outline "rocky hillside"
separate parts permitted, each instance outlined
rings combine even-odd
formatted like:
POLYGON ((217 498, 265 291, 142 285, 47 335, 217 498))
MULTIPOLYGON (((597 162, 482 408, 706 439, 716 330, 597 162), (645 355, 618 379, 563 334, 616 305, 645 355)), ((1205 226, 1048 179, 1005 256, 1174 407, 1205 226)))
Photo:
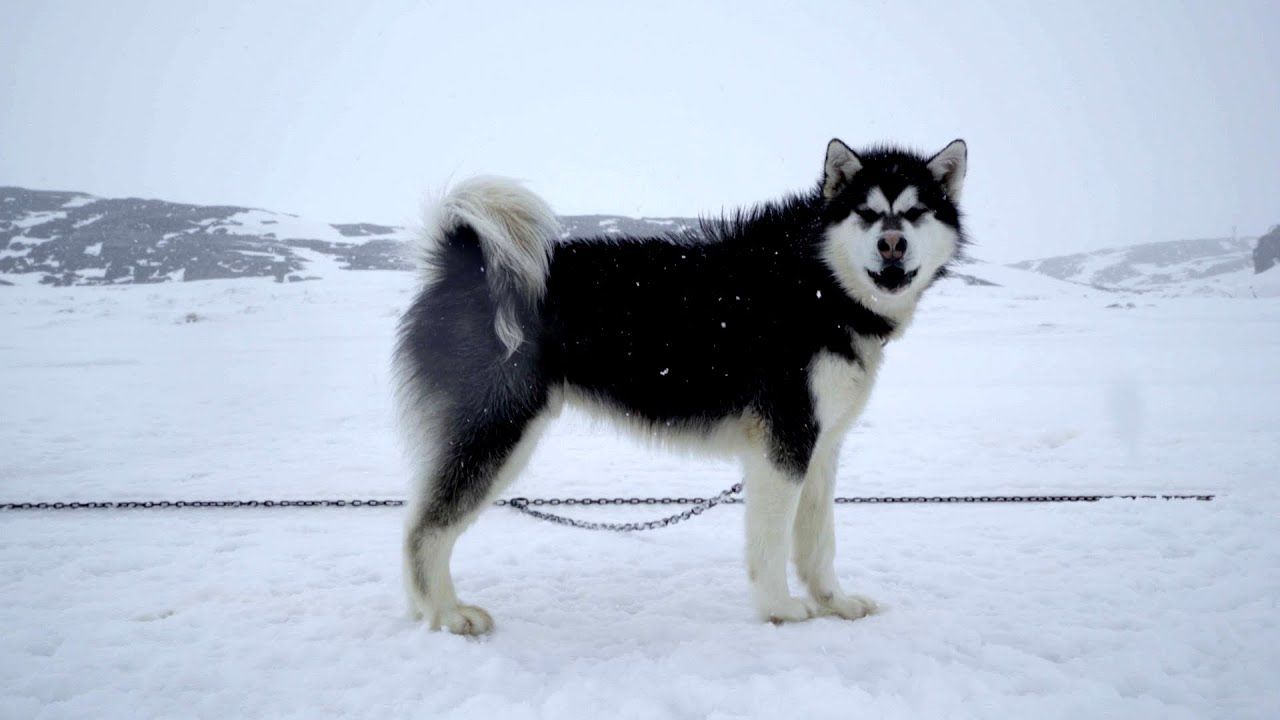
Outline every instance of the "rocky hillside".
MULTIPOLYGON (((57 286, 144 283, 246 277, 272 278, 283 282, 309 279, 323 266, 345 269, 409 269, 403 228, 366 223, 332 224, 310 221, 286 214, 235 206, 203 206, 144 199, 108 199, 77 193, 0 187, 0 284, 37 283, 57 286)), ((688 226, 693 221, 675 218, 641 219, 594 215, 562 217, 567 236, 619 232, 655 234, 688 226)))

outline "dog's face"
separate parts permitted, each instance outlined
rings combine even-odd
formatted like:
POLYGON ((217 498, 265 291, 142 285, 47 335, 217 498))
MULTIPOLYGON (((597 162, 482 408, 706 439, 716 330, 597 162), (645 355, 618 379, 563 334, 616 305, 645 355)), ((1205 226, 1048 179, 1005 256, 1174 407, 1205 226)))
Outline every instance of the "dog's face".
POLYGON ((838 139, 828 145, 822 189, 826 235, 825 258, 848 292, 869 307, 890 308, 913 302, 956 255, 963 240, 957 204, 966 170, 967 149, 963 140, 955 140, 931 158, 900 150, 880 149, 856 153, 838 139))

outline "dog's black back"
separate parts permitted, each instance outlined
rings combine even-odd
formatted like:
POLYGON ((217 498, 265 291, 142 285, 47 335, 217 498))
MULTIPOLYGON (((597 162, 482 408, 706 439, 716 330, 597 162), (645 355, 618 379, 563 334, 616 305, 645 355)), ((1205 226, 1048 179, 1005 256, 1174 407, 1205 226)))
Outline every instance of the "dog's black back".
POLYGON ((702 234, 619 241, 606 237, 572 241, 555 249, 542 317, 545 329, 540 350, 547 376, 656 425, 701 430, 748 410, 766 417, 775 412, 806 413, 803 407, 775 407, 800 404, 808 394, 806 370, 815 355, 824 350, 856 361, 853 334, 886 338, 894 324, 850 299, 820 259, 821 205, 815 193, 768 205, 732 219, 704 222, 702 234))

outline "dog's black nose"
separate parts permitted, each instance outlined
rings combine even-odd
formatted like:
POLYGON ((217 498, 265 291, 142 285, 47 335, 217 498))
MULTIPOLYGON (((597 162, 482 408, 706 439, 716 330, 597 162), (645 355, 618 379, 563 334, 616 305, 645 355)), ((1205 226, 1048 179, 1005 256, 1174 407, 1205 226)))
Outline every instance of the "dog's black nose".
POLYGON ((877 247, 883 259, 887 261, 899 261, 904 257, 908 244, 906 238, 899 232, 891 232, 885 233, 877 243, 877 247))

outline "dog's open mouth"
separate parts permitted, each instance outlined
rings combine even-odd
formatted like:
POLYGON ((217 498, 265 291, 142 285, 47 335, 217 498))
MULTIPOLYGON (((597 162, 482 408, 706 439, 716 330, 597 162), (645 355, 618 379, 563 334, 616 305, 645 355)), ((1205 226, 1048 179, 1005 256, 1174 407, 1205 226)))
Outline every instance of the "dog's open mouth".
POLYGON ((890 292, 895 292, 910 284, 918 272, 918 268, 907 272, 899 265, 891 265, 884 268, 879 272, 874 272, 867 268, 867 272, 877 287, 890 292))

